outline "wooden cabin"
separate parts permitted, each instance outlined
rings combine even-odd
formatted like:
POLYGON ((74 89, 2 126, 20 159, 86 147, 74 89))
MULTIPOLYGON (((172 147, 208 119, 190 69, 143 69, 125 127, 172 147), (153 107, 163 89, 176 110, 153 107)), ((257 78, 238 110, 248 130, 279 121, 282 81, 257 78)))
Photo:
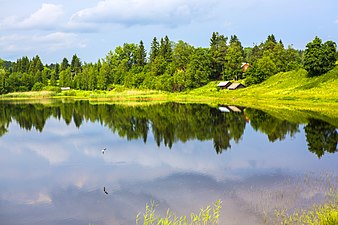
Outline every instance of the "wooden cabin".
POLYGON ((221 82, 216 86, 222 89, 225 89, 229 87, 232 83, 229 81, 223 81, 221 82))
POLYGON ((246 86, 240 83, 233 83, 227 88, 230 90, 234 90, 242 88, 245 88, 246 86))

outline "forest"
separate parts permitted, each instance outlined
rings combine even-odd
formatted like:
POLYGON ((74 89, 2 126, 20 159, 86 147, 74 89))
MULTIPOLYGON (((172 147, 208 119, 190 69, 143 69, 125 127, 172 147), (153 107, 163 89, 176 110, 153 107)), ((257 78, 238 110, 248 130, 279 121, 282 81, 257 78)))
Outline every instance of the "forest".
POLYGON ((71 59, 63 58, 62 62, 45 65, 38 55, 30 59, 26 56, 19 58, 16 62, 12 62, 0 59, 0 94, 23 91, 58 90, 62 87, 68 87, 79 90, 111 90, 120 85, 130 88, 161 90, 172 92, 183 91, 203 86, 211 81, 222 80, 241 80, 247 85, 260 83, 276 73, 289 71, 301 68, 307 69, 309 76, 318 76, 332 69, 335 65, 337 58, 336 42, 328 41, 323 44, 321 39, 317 37, 307 45, 305 50, 296 50, 291 46, 285 47, 282 41, 277 41, 274 35, 269 35, 265 41, 252 47, 243 47, 237 36, 233 35, 229 38, 217 32, 212 32, 209 47, 205 48, 193 46, 181 40, 177 42, 171 41, 168 36, 158 39, 154 36, 148 53, 142 40, 139 44, 129 43, 116 47, 114 51, 109 51, 106 56, 95 63, 82 62, 75 53, 71 59), (243 63, 249 63, 247 71, 242 68, 243 63))

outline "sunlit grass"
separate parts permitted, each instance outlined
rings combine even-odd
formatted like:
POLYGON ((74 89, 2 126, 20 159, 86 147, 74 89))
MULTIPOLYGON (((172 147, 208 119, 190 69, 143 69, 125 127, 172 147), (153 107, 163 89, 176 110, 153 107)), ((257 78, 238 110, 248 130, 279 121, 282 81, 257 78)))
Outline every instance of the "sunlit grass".
POLYGON ((181 216, 179 217, 169 209, 167 211, 166 216, 157 215, 156 211, 157 203, 153 202, 146 204, 146 208, 144 213, 139 213, 136 217, 136 224, 139 225, 197 225, 219 225, 219 220, 221 205, 222 204, 221 200, 217 200, 213 206, 208 206, 205 208, 201 208, 198 214, 192 213, 188 216, 181 216))
POLYGON ((130 89, 123 86, 116 86, 112 91, 93 90, 95 91, 72 90, 57 92, 49 91, 12 93, 1 96, 2 99, 25 98, 61 98, 88 99, 98 101, 124 102, 125 101, 131 102, 146 101, 190 103, 202 103, 215 105, 219 104, 245 106, 264 110, 268 109, 272 110, 276 109, 289 110, 307 110, 321 112, 332 115, 336 114, 338 110, 338 67, 337 67, 323 76, 308 78, 305 70, 299 70, 276 74, 264 82, 258 85, 254 85, 247 88, 232 91, 230 90, 218 90, 216 81, 211 82, 203 87, 178 93, 171 93, 163 91, 138 89, 130 89))
POLYGON ((306 210, 297 210, 290 214, 285 210, 276 210, 275 213, 279 220, 279 224, 286 225, 301 225, 305 224, 312 225, 338 225, 338 193, 336 190, 334 194, 336 196, 333 200, 325 204, 319 205, 314 205, 312 209, 306 210))
POLYGON ((1 96, 3 98, 17 98, 15 99, 22 98, 46 98, 54 96, 56 94, 52 91, 32 91, 28 92, 15 92, 11 93, 1 96))

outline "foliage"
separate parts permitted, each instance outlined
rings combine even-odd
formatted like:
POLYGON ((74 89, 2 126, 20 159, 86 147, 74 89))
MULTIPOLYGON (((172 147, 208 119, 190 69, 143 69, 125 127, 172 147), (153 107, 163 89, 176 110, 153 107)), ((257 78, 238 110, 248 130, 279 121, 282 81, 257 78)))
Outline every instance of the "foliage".
POLYGON ((308 71, 308 75, 311 77, 314 76, 318 76, 323 74, 334 68, 336 61, 336 45, 337 44, 332 41, 328 41, 323 44, 321 39, 317 37, 315 37, 315 39, 311 42, 310 42, 306 45, 306 49, 304 53, 304 68, 308 71))
POLYGON ((269 35, 266 41, 260 45, 256 45, 251 49, 247 50, 250 57, 247 56, 248 61, 250 64, 249 70, 245 74, 247 78, 246 83, 247 85, 256 84, 260 83, 267 79, 271 76, 277 73, 282 72, 290 71, 301 68, 301 59, 302 53, 292 48, 292 46, 288 46, 286 49, 281 41, 277 42, 274 35, 269 35))
POLYGON ((191 213, 190 218, 187 216, 182 216, 178 217, 169 209, 168 209, 165 217, 163 217, 156 215, 156 209, 157 205, 154 201, 149 204, 146 204, 146 209, 143 214, 139 213, 136 218, 136 223, 137 225, 141 224, 146 225, 199 225, 201 224, 206 225, 210 224, 211 225, 215 225, 219 224, 219 219, 221 207, 222 202, 219 200, 214 203, 213 207, 207 206, 205 209, 201 208, 199 214, 191 213))
POLYGON ((325 151, 326 152, 333 153, 337 151, 338 135, 336 127, 328 123, 324 122, 320 120, 312 119, 311 118, 309 122, 304 128, 308 145, 309 151, 315 153, 318 157, 319 158, 323 156, 325 151))
MULTIPOLYGON (((44 123, 31 119, 37 117, 44 121, 53 116, 59 119, 64 119, 66 123, 71 118, 76 118, 78 127, 82 124, 78 121, 83 121, 89 118, 93 121, 97 120, 118 135, 129 140, 140 139, 146 143, 151 129, 153 134, 155 142, 159 147, 163 145, 170 148, 178 141, 185 142, 189 140, 210 140, 216 153, 220 154, 224 151, 231 149, 231 143, 240 141, 243 135, 249 119, 253 128, 265 134, 271 142, 285 139, 287 135, 293 136, 299 132, 299 123, 310 123, 315 120, 323 126, 314 138, 321 139, 326 136, 326 141, 319 141, 315 142, 307 136, 308 145, 315 143, 313 148, 309 147, 309 151, 325 149, 322 154, 338 152, 334 147, 327 151, 329 146, 337 142, 337 134, 334 130, 338 125, 337 115, 330 117, 318 115, 314 113, 304 113, 292 110, 283 115, 284 110, 277 110, 265 112, 259 110, 246 108, 244 112, 235 112, 223 113, 217 108, 202 104, 183 104, 175 103, 157 104, 153 102, 134 102, 147 98, 147 94, 153 97, 152 92, 145 92, 135 97, 135 92, 128 90, 117 92, 119 88, 125 88, 118 85, 112 92, 98 91, 92 92, 71 90, 62 92, 57 95, 85 98, 85 96, 99 98, 110 93, 119 94, 123 96, 130 95, 134 98, 122 103, 127 104, 133 104, 134 108, 116 104, 92 104, 88 101, 75 101, 66 102, 53 100, 53 104, 44 106, 32 104, 20 104, 11 104, 11 102, 4 102, 0 105, 4 108, 0 113, 0 118, 5 118, 0 124, 8 124, 12 121, 16 121, 19 125, 29 129, 36 127, 43 129, 44 123), (289 114, 293 114, 292 118, 299 117, 296 121, 290 120, 289 114)), ((27 92, 26 96, 22 93, 10 93, 13 98, 35 97, 39 94, 44 97, 52 97, 56 92, 27 92)))
MULTIPOLYGON (((171 92, 184 91, 203 86, 211 81, 223 79, 230 80, 235 80, 247 78, 247 84, 260 83, 275 73, 299 68, 300 56, 290 45, 286 50, 281 42, 277 43, 273 35, 269 35, 266 41, 258 46, 244 50, 240 41, 236 35, 232 35, 228 44, 228 37, 213 31, 210 41, 210 48, 197 48, 181 40, 176 43, 170 40, 168 36, 159 39, 155 36, 150 45, 150 50, 148 56, 142 40, 138 44, 128 43, 116 47, 114 51, 109 51, 105 58, 94 63, 83 63, 77 55, 73 54, 70 64, 67 58, 63 58, 63 62, 44 66, 38 55, 31 59, 23 57, 3 68, 4 72, 0 72, 0 89, 2 93, 31 90, 35 83, 41 83, 45 85, 64 87, 70 87, 77 90, 105 90, 112 85, 122 85, 129 88, 141 88, 163 90, 171 92), (250 63, 249 71, 245 73, 241 67, 245 59, 250 63)), ((328 42, 327 50, 333 46, 328 42)))
POLYGON ((32 88, 32 91, 40 91, 44 88, 44 84, 40 82, 37 82, 37 84, 36 82, 32 88))

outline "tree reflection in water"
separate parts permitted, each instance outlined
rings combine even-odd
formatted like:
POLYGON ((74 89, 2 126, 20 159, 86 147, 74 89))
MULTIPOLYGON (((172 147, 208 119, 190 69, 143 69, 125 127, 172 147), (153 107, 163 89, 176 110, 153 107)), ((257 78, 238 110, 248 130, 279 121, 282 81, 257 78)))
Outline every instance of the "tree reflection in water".
MULTIPOLYGON (((171 148, 176 141, 186 142, 190 140, 212 140, 215 151, 219 153, 230 148, 232 140, 238 143, 242 138, 248 119, 251 125, 254 129, 267 135, 268 139, 272 142, 285 139, 286 135, 294 136, 299 130, 299 124, 274 117, 267 113, 256 109, 245 109, 244 112, 222 112, 216 108, 200 104, 182 104, 174 103, 158 104, 146 106, 128 106, 113 104, 92 104, 87 101, 77 101, 64 103, 56 101, 50 104, 21 104, 6 102, 0 103, 0 137, 8 132, 8 127, 11 122, 16 121, 21 128, 28 130, 35 129, 42 132, 46 122, 51 117, 64 120, 67 125, 73 122, 78 129, 84 121, 98 122, 107 127, 113 132, 128 140, 141 139, 146 143, 148 138, 149 132, 151 131, 158 146, 164 145, 171 148)), ((309 149, 320 157, 326 152, 332 153, 337 152, 337 131, 334 126, 326 122, 309 118, 309 122, 305 127, 305 131, 309 149)))
POLYGON ((328 123, 320 120, 314 119, 310 119, 308 124, 304 128, 309 151, 310 151, 314 153, 320 158, 324 155, 325 152, 332 153, 338 152, 337 151, 338 135, 337 130, 335 127, 328 123))

